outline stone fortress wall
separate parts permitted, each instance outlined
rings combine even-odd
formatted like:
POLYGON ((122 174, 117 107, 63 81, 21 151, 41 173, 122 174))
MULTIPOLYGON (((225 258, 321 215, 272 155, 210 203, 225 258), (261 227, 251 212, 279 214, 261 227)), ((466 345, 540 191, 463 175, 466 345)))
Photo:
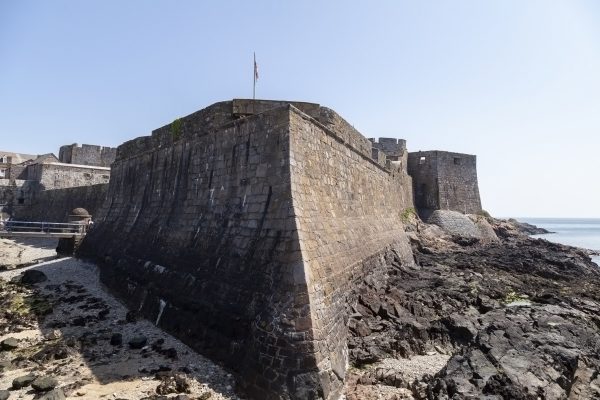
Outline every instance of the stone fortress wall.
POLYGON ((37 163, 28 167, 27 176, 28 180, 38 182, 41 190, 50 190, 101 184, 107 184, 110 178, 110 168, 104 167, 84 165, 76 165, 60 163, 37 163))
POLYGON ((300 330, 288 321, 308 317, 308 295, 301 271, 302 263, 291 195, 289 153, 289 113, 282 108, 236 120, 232 113, 232 103, 219 103, 154 132, 152 136, 131 141, 120 147, 114 164, 107 199, 93 229, 82 244, 81 253, 104 257, 101 279, 130 305, 153 321, 161 314, 158 324, 205 354, 222 361, 242 375, 249 391, 259 399, 303 387, 295 379, 316 370, 306 343, 306 328, 300 330))
POLYGON ((29 203, 17 208, 13 214, 18 220, 37 221, 68 222, 68 217, 71 211, 76 208, 85 208, 92 216, 96 215, 104 201, 108 188, 108 184, 95 184, 91 185, 36 191, 31 192, 29 203))
POLYGON ((64 149, 68 148, 75 151, 76 160, 84 164, 76 164, 61 162, 51 153, 38 156, 34 159, 28 159, 21 163, 6 165, 7 179, 0 180, 0 211, 16 219, 61 222, 66 221, 68 212, 73 208, 80 207, 85 208, 91 212, 97 210, 104 199, 108 182, 110 177, 110 168, 93 163, 111 163, 117 150, 104 147, 86 145, 82 146, 72 145, 61 147, 64 159, 64 149), (104 185, 104 189, 96 188, 97 185, 104 185), (88 185, 95 187, 87 189, 88 185))
POLYGON ((61 146, 59 150, 59 161, 62 163, 84 165, 91 165, 105 167, 109 167, 116 158, 116 148, 85 144, 80 145, 76 143, 74 144, 61 146))
POLYGON ((441 151, 409 152, 408 159, 408 172, 413 178, 415 196, 414 194, 415 206, 425 218, 434 210, 449 210, 456 211, 466 214, 479 214, 482 210, 476 168, 476 156, 465 154, 441 151))
POLYGON ((382 152, 392 161, 399 161, 407 151, 406 140, 402 139, 392 138, 370 138, 369 140, 371 143, 373 151, 382 152))
POLYGON ((252 103, 243 99, 214 105, 157 130, 150 136, 127 142, 118 149, 106 201, 80 252, 97 257, 104 262, 101 279, 126 301, 153 321, 160 315, 159 325, 204 353, 225 362, 242 376, 248 391, 257 398, 339 398, 347 365, 345 336, 352 281, 361 277, 367 264, 370 270, 383 262, 384 253, 393 249, 411 262, 410 249, 402 227, 401 214, 412 202, 411 182, 406 172, 385 160, 380 164, 371 158, 371 143, 333 111, 311 103, 268 102, 252 103))
POLYGON ((358 132, 344 137, 337 134, 335 124, 327 126, 301 112, 292 112, 290 127, 291 153, 291 181, 300 246, 304 265, 304 275, 307 283, 311 316, 310 320, 296 322, 310 324, 315 358, 320 374, 320 384, 325 390, 326 397, 337 398, 342 387, 348 362, 346 338, 349 306, 354 302, 352 286, 355 281, 383 265, 386 252, 392 250, 401 255, 405 262, 412 263, 412 254, 404 230, 401 215, 406 208, 412 207, 412 185, 404 164, 404 169, 383 160, 373 160, 367 147, 357 147, 354 143, 367 144, 358 132))

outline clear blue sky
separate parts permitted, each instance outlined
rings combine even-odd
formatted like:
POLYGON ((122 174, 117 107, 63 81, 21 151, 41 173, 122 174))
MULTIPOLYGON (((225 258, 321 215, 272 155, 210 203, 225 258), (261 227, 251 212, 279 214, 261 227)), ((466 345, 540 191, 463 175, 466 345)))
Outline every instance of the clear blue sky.
POLYGON ((486 209, 497 216, 600 216, 600 1, 507 0, 489 1, 212 1, 56 1, 0 0, 0 149, 28 153, 57 152, 60 145, 76 142, 115 146, 217 101, 239 97, 252 97, 252 52, 256 50, 260 76, 256 97, 318 102, 336 110, 368 137, 375 136, 406 138, 410 150, 448 150, 477 154, 482 200, 486 209))

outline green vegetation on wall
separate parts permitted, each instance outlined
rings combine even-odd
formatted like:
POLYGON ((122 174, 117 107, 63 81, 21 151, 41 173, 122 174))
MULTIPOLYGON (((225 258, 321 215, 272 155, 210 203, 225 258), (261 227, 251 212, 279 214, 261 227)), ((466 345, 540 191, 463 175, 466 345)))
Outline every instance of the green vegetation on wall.
POLYGON ((173 140, 174 141, 176 141, 180 139, 182 135, 182 120, 178 118, 174 120, 171 124, 171 132, 173 140))

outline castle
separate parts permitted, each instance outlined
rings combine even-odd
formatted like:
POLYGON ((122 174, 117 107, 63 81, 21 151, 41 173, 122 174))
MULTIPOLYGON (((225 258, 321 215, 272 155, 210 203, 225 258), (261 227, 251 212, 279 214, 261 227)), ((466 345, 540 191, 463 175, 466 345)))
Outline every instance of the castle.
POLYGON ((115 160, 116 148, 87 145, 72 144, 61 147, 58 159, 53 153, 34 156, 0 151, 0 211, 3 215, 21 219, 63 221, 71 209, 82 206, 94 212, 103 202, 110 177, 110 164, 115 160))
POLYGON ((96 224, 83 243, 79 254, 96 258, 101 264, 101 279, 127 304, 201 352, 228 365, 241 377, 248 394, 259 399, 335 399, 340 398, 348 365, 348 351, 346 341, 348 316, 357 298, 356 283, 368 275, 379 275, 388 262, 413 264, 413 257, 403 224, 403 215, 416 207, 423 217, 435 210, 444 209, 477 214, 481 209, 474 156, 439 151, 408 153, 404 139, 367 139, 332 110, 314 103, 237 99, 215 104, 154 131, 151 136, 131 140, 118 147, 105 199, 95 216, 96 224))
POLYGON ((355 284, 370 275, 378 276, 389 262, 413 264, 412 252, 404 228, 404 217, 416 209, 424 220, 436 210, 451 210, 465 214, 481 213, 475 156, 441 151, 408 152, 406 140, 389 138, 367 139, 332 110, 315 103, 238 99, 217 103, 154 131, 151 136, 130 140, 116 149, 76 144, 61 147, 58 158, 51 154, 37 156, 0 154, 4 178, 0 180, 1 209, 19 218, 61 221, 72 208, 83 207, 92 213, 96 223, 80 247, 80 254, 95 258, 101 265, 101 280, 134 309, 204 354, 225 363, 240 376, 248 394, 259 399, 339 399, 348 365, 347 320, 358 295, 355 284))

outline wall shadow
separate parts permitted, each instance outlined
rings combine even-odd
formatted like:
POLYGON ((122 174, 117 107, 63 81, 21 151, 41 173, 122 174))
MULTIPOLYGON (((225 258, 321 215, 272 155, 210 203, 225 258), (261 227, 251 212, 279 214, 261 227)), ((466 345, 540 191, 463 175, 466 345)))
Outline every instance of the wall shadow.
MULTIPOLYGON (((151 322, 137 317, 115 298, 104 291, 99 281, 98 270, 94 264, 76 258, 66 257, 11 271, 1 272, 0 277, 5 279, 31 269, 43 272, 48 280, 36 284, 12 283, 33 290, 34 294, 28 304, 44 339, 31 346, 35 350, 23 348, 21 353, 16 353, 12 363, 21 368, 43 365, 58 374, 70 368, 74 371, 85 371, 84 364, 95 379, 102 385, 139 378, 145 380, 161 372, 183 372, 218 393, 235 398, 235 384, 231 374, 203 357, 196 354, 189 348, 157 327, 151 322), (142 347, 132 348, 128 342, 141 336, 148 338, 142 347), (122 344, 115 343, 118 335, 122 336, 122 344)), ((80 383, 65 381, 67 389, 75 390, 86 383, 77 378, 80 383)))

